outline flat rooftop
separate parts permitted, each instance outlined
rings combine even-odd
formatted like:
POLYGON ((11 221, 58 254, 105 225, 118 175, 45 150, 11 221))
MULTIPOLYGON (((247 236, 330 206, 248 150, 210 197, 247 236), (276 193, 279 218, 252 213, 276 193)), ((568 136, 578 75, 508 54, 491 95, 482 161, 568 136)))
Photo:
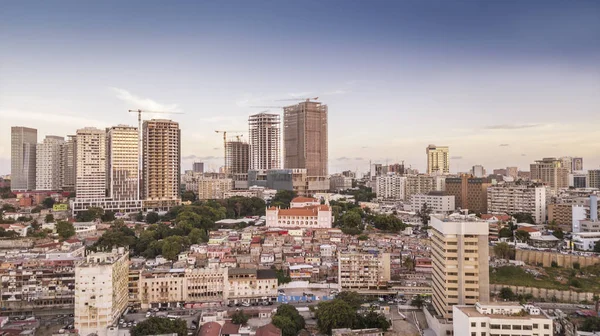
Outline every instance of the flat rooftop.
MULTIPOLYGON (((477 311, 476 306, 454 306, 465 314, 469 317, 486 317, 500 319, 514 320, 535 319, 548 319, 544 314, 536 315, 532 315, 528 313, 527 314, 519 315, 495 314, 483 314, 477 311)), ((513 303, 507 306, 514 306, 514 303, 513 303)), ((495 303, 494 302, 494 306, 500 306, 495 303)))

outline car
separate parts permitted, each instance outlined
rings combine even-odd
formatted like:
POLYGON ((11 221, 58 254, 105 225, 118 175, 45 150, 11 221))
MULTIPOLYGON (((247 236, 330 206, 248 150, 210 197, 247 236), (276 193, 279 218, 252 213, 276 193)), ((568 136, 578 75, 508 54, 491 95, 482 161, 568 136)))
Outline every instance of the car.
POLYGON ((120 319, 119 322, 120 324, 124 324, 125 323, 124 319, 120 319))
POLYGON ((147 317, 145 318, 148 318, 152 316, 152 313, 151 312, 147 312, 145 316, 147 317))
POLYGON ((196 325, 193 325, 189 328, 193 330, 197 329, 197 326, 196 325))
POLYGON ((273 305, 273 302, 271 301, 268 302, 269 305, 273 305))
POLYGON ((250 303, 246 302, 241 303, 241 305, 245 307, 250 307, 250 303))
POLYGON ((134 325, 132 324, 134 323, 130 322, 128 324, 127 322, 127 327, 130 328, 134 325))

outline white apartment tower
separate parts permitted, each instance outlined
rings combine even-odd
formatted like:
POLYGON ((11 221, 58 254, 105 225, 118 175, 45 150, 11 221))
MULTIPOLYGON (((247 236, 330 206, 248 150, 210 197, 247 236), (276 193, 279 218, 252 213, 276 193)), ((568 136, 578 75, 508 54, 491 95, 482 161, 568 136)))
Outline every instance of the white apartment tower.
POLYGON ((36 149, 36 190, 60 190, 62 187, 62 168, 63 164, 62 155, 63 146, 65 142, 63 137, 55 136, 46 136, 42 143, 37 144, 36 149))
POLYGON ((281 137, 281 124, 279 114, 258 113, 249 117, 250 157, 250 169, 257 170, 264 169, 264 170, 281 168, 281 153, 280 149, 281 137))
POLYGON ((123 247, 109 252, 97 252, 88 255, 75 269, 74 327, 79 331, 79 335, 86 335, 95 334, 99 336, 107 336, 109 326, 116 325, 120 317, 127 307, 128 303, 129 253, 123 247))
POLYGON ((546 201, 547 187, 540 187, 520 185, 506 185, 504 186, 497 186, 489 187, 487 194, 488 212, 491 213, 509 214, 520 213, 528 213, 532 215, 536 223, 541 224, 545 222, 546 218, 546 201))
POLYGON ((105 130, 89 127, 77 130, 76 137, 76 194, 77 199, 85 199, 102 198, 106 196, 106 182, 107 178, 106 169, 106 134, 105 130))
POLYGON ((11 128, 11 191, 17 191, 36 190, 36 155, 37 133, 37 129, 17 126, 11 128))
POLYGON ((433 269, 432 280, 433 298, 432 303, 438 315, 448 321, 452 321, 453 305, 473 305, 478 302, 485 303, 489 302, 489 267, 488 263, 489 249, 488 238, 489 230, 487 222, 479 220, 474 216, 452 215, 445 217, 431 216, 432 236, 432 259, 433 269))
POLYGON ((387 199, 391 199, 404 200, 406 197, 405 193, 406 191, 406 185, 407 177, 393 174, 382 176, 376 177, 376 186, 375 191, 378 198, 387 199))
POLYGON ((61 186, 62 190, 73 191, 75 190, 76 180, 76 167, 77 163, 76 144, 76 135, 69 135, 67 141, 62 144, 61 149, 61 158, 62 162, 61 167, 61 186))
POLYGON ((123 125, 119 125, 107 129, 108 173, 108 196, 114 200, 134 200, 139 199, 139 153, 138 149, 139 143, 139 135, 137 127, 123 125))
POLYGON ((426 148, 427 158, 427 174, 434 175, 438 175, 447 174, 450 172, 449 163, 449 148, 446 146, 440 146, 430 145, 426 148))

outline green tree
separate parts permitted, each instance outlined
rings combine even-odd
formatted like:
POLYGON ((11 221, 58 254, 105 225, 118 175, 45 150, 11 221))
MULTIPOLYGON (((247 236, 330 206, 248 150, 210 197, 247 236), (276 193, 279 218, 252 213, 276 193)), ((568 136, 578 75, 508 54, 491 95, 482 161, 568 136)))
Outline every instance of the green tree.
POLYGON ((8 231, 3 228, 0 227, 0 237, 7 238, 15 238, 19 236, 20 235, 16 232, 11 230, 12 231, 8 231))
POLYGON ((236 311, 232 316, 232 323, 235 324, 242 325, 246 324, 249 319, 249 316, 245 314, 242 310, 238 310, 240 311, 236 311))
POLYGON ((115 212, 111 211, 106 211, 102 214, 101 219, 104 222, 111 222, 115 220, 115 212))
POLYGON ((406 256, 403 260, 403 266, 410 271, 414 271, 415 267, 415 263, 414 259, 410 256, 406 256))
POLYGON ((505 227, 501 229, 500 229, 499 233, 499 237, 504 238, 509 238, 513 237, 513 231, 509 228, 505 227))
POLYGON ((342 300, 343 301, 350 305, 354 310, 358 310, 363 302, 363 299, 357 292, 353 291, 342 291, 336 295, 336 299, 342 300))
POLYGON ((153 212, 148 212, 145 219, 146 219, 146 223, 151 224, 157 223, 159 220, 160 219, 158 213, 151 211, 153 212))
POLYGON ((193 228, 188 235, 188 239, 189 238, 191 244, 198 244, 204 241, 202 239, 203 233, 202 235, 203 229, 193 228))
MULTIPOLYGON (((283 270, 279 269, 275 269, 275 270, 279 285, 291 282, 291 278, 288 274, 288 273, 283 270)), ((274 269, 274 267, 271 268, 274 269)))
POLYGON ((56 230, 60 238, 65 239, 67 239, 75 235, 75 230, 73 224, 69 222, 65 221, 58 221, 56 224, 56 230))
POLYGON ((4 204, 3 204, 0 210, 0 212, 16 212, 16 208, 13 205, 6 203, 4 204))
POLYGON ((274 206, 278 206, 282 208, 289 208, 291 200, 297 196, 297 195, 294 191, 286 190, 279 190, 276 194, 271 201, 271 205, 274 206))
POLYGON ((391 326, 391 322, 382 314, 375 311, 372 309, 363 315, 361 314, 356 314, 356 318, 353 325, 353 329, 365 329, 376 328, 381 329, 386 332, 391 326))
POLYGON ((493 247, 493 250, 495 254, 498 258, 505 259, 510 259, 512 249, 508 243, 504 242, 500 242, 493 247))
POLYGON ((432 213, 433 209, 428 207, 427 204, 428 203, 423 203, 423 204, 420 210, 418 211, 417 212, 417 216, 420 217, 421 221, 422 221, 423 225, 427 226, 429 222, 431 213, 432 213))
POLYGON ((184 191, 181 196, 182 197, 182 201, 186 202, 188 201, 192 202, 196 201, 197 198, 196 195, 193 191, 189 190, 185 191, 184 191))
POLYGON ((90 222, 95 220, 101 218, 104 213, 104 209, 103 209, 99 207, 90 207, 85 211, 79 212, 77 215, 77 221, 82 222, 90 222))
POLYGON ((142 212, 143 211, 141 211, 137 213, 136 216, 135 220, 138 222, 142 222, 144 220, 144 216, 142 212))
POLYGON ((305 322, 304 318, 300 315, 298 311, 294 306, 287 304, 283 304, 277 308, 277 310, 273 318, 272 323, 276 326, 282 330, 282 336, 295 336, 301 330, 305 327, 305 322))
POLYGON ((421 295, 417 295, 411 300, 410 305, 413 306, 414 306, 420 309, 424 306, 425 303, 423 298, 421 295))
POLYGON ((516 230, 515 233, 515 238, 520 241, 520 242, 525 243, 529 240, 530 236, 530 233, 524 230, 516 230))
POLYGON ((176 236, 172 236, 165 238, 162 247, 162 256, 170 260, 176 260, 178 254, 182 252, 186 248, 190 245, 188 237, 176 236))
POLYGON ((181 319, 171 319, 160 317, 150 317, 131 329, 131 336, 142 336, 151 335, 168 334, 175 333, 179 336, 187 336, 187 326, 185 320, 181 319))
POLYGON ((128 247, 134 251, 138 240, 134 231, 129 228, 123 224, 120 224, 119 221, 115 221, 115 224, 101 236, 98 240, 93 246, 95 250, 102 249, 106 250, 111 249, 115 247, 128 247))
POLYGON ((600 253, 600 241, 598 241, 594 244, 594 248, 593 251, 597 253, 600 253))
POLYGON ((45 217, 45 221, 46 223, 50 223, 54 222, 54 218, 53 214, 47 214, 45 217))
POLYGON ((294 323, 289 317, 285 316, 277 316, 277 315, 272 317, 272 324, 274 325, 282 331, 282 336, 296 336, 297 332, 296 327, 294 323))
POLYGON ((506 300, 514 300, 515 296, 515 295, 511 288, 507 287, 502 287, 504 288, 501 288, 499 295, 500 298, 506 300))
POLYGON ((43 206, 48 209, 53 207, 54 203, 55 205, 55 201, 54 199, 50 197, 46 197, 42 202, 43 206))
POLYGON ((512 216, 516 219, 517 223, 524 223, 535 224, 535 220, 533 218, 531 213, 516 213, 512 216))
POLYGON ((362 234, 358 236, 358 240, 363 241, 365 241, 369 239, 369 236, 365 234, 362 234))
POLYGON ((317 326, 322 333, 331 334, 332 329, 343 328, 351 328, 353 325, 356 318, 356 312, 348 303, 343 300, 337 299, 327 301, 323 301, 319 303, 314 317, 317 319, 317 326))
POLYGON ((557 238, 561 240, 565 239, 564 238, 564 233, 562 229, 560 228, 558 228, 554 230, 552 234, 557 238))
POLYGON ((584 319, 583 323, 579 326, 578 330, 583 331, 592 332, 596 331, 600 331, 600 317, 596 317, 595 316, 591 317, 588 317, 584 319))

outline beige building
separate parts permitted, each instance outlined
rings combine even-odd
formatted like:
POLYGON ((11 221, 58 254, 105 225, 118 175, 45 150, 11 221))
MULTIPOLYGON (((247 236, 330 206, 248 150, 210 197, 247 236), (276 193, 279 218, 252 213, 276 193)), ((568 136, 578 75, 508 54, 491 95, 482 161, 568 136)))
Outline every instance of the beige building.
POLYGON ((284 127, 284 168, 305 168, 308 176, 322 176, 324 177, 328 175, 328 107, 318 102, 314 102, 307 100, 296 105, 284 107, 284 117, 283 121, 284 127))
POLYGON ((76 147, 76 135, 69 135, 66 142, 62 145, 61 152, 62 165, 61 166, 61 186, 62 190, 67 191, 74 191, 76 183, 76 166, 77 162, 76 147))
POLYGON ((431 216, 430 224, 432 228, 432 259, 433 269, 432 278, 433 298, 432 302, 436 312, 443 319, 451 322, 453 313, 452 306, 457 305, 473 305, 478 302, 485 303, 489 302, 489 268, 488 261, 489 249, 488 238, 489 230, 487 222, 479 220, 474 216, 451 215, 447 217, 441 217, 431 216))
POLYGON ((103 198, 106 196, 106 182, 107 178, 106 169, 106 134, 105 130, 89 127, 77 130, 76 137, 76 155, 77 159, 76 166, 76 199, 81 200, 103 198))
POLYGON ((228 268, 226 287, 226 301, 230 304, 234 304, 244 302, 250 303, 259 302, 275 302, 277 298, 278 283, 276 273, 272 270, 242 269, 244 268, 228 268))
POLYGON ((338 255, 338 283, 341 289, 376 289, 387 286, 387 282, 391 279, 390 260, 390 253, 381 253, 377 255, 371 253, 355 252, 340 252, 338 255))
POLYGON ((524 213, 531 214, 536 224, 543 224, 546 220, 546 207, 547 202, 546 198, 547 190, 545 186, 505 184, 489 187, 487 191, 487 212, 494 214, 507 214, 524 213))
POLYGON ((225 153, 226 153, 225 162, 228 172, 227 172, 229 176, 237 174, 247 174, 250 166, 250 146, 249 144, 238 139, 237 141, 227 141, 225 153))
POLYGON ((37 129, 16 126, 11 128, 11 191, 17 191, 36 190, 36 155, 37 133, 37 129))
POLYGON ((455 205, 460 208, 482 214, 488 212, 488 199, 487 195, 488 189, 491 185, 485 178, 476 178, 470 175, 462 175, 461 177, 447 178, 445 184, 445 195, 453 195, 455 198, 455 205))
POLYGON ((62 156, 62 147, 65 142, 63 137, 55 136, 46 136, 42 143, 37 144, 36 149, 36 190, 52 190, 56 191, 61 189, 62 185, 61 180, 62 156))
POLYGON ((109 252, 100 252, 89 254, 84 261, 75 267, 75 290, 74 327, 78 330, 80 335, 86 335, 95 334, 99 336, 106 336, 108 327, 115 325, 127 307, 128 301, 129 257, 128 251, 123 248, 109 252))
POLYGON ((440 175, 443 174, 447 174, 450 172, 449 161, 449 148, 446 146, 440 146, 430 145, 426 148, 427 160, 427 174, 436 174, 440 175))
POLYGON ((281 129, 280 114, 259 113, 250 116, 248 120, 249 126, 250 150, 250 169, 258 170, 262 169, 266 170, 271 169, 281 169, 281 152, 280 148, 281 134, 281 129))
POLYGON ((530 165, 531 180, 535 180, 543 182, 549 186, 552 190, 556 191, 561 188, 569 188, 569 183, 568 178, 569 172, 569 168, 564 166, 564 160, 552 158, 543 158, 545 159, 535 161, 536 163, 530 165))
POLYGON ((592 169, 587 171, 587 187, 600 189, 600 169, 592 169))
POLYGON ((219 179, 202 178, 197 181, 198 185, 197 196, 198 200, 219 199, 224 199, 226 194, 233 189, 233 180, 229 178, 219 179))
POLYGON ((108 196, 114 200, 132 200, 139 199, 139 135, 137 127, 122 125, 107 128, 108 174, 108 196))
MULTIPOLYGON (((434 177, 423 174, 419 174, 415 175, 406 175, 406 182, 405 199, 410 200, 413 195, 420 194, 427 194, 432 191, 436 189, 436 182, 434 179, 434 177)), ((445 187, 445 179, 443 184, 445 187)))
POLYGON ((145 201, 145 207, 152 208, 168 208, 180 204, 180 188, 181 144, 180 139, 181 135, 178 123, 170 120, 158 119, 143 122, 143 181, 142 196, 145 201))

